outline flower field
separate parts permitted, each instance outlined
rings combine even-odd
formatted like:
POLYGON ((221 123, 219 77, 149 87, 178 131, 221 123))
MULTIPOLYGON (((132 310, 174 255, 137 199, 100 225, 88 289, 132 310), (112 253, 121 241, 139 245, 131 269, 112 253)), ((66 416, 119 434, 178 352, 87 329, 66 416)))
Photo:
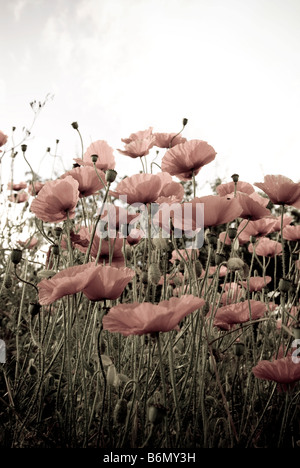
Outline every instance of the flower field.
POLYGON ((227 181, 210 181, 213 193, 197 197, 197 182, 205 177, 205 167, 218 157, 214 147, 202 140, 188 140, 182 135, 188 119, 183 119, 183 129, 177 133, 155 133, 151 127, 121 139, 122 147, 114 150, 105 140, 98 140, 85 147, 78 123, 73 121, 74 136, 82 141, 82 156, 69 161, 69 170, 52 179, 42 180, 30 165, 30 146, 25 140, 10 148, 7 134, 0 132, 1 159, 11 170, 10 182, 1 191, 2 234, 0 256, 1 285, 0 310, 0 447, 5 448, 75 448, 126 449, 257 448, 300 448, 300 182, 277 174, 266 175, 263 181, 243 182, 236 173, 227 181), (129 176, 117 172, 119 158, 136 159, 136 174, 129 176), (23 157, 28 165, 27 181, 14 180, 14 161, 23 157), (162 154, 161 165, 156 162, 155 151, 162 154))

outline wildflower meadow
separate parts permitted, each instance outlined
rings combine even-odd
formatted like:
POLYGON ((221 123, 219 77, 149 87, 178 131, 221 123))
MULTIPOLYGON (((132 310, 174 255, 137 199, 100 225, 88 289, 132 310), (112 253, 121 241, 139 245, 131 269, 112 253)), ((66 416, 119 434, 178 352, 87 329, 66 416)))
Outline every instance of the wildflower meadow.
POLYGON ((2 177, 5 170, 10 180, 1 187, 0 310, 0 447, 6 448, 192 449, 213 448, 300 448, 300 248, 300 190, 299 173, 293 181, 282 174, 270 174, 250 184, 234 173, 229 181, 211 180, 212 194, 197 197, 197 183, 206 179, 205 170, 218 156, 213 143, 199 139, 187 140, 183 132, 189 120, 183 119, 181 130, 173 133, 155 133, 152 127, 120 139, 120 148, 112 148, 103 136, 86 146, 77 121, 71 124, 82 146, 82 155, 69 160, 67 171, 49 179, 42 178, 35 170, 27 133, 19 143, 3 127, 0 136, 2 177), (137 173, 129 176, 118 172, 118 160, 135 159, 137 173), (15 166, 22 158, 29 169, 22 181, 15 178, 15 166))

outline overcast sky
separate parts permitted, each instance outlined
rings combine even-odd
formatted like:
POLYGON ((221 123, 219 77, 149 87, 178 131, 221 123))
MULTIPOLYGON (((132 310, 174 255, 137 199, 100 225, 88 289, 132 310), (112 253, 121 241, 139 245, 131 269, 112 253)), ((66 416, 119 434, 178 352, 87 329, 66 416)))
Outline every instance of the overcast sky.
MULTIPOLYGON (((186 138, 206 140, 218 152, 215 161, 204 167, 198 175, 199 195, 208 193, 207 185, 217 177, 230 182, 232 173, 240 173, 240 179, 251 183, 262 181, 265 174, 283 174, 299 182, 300 174, 300 0, 50 0, 0 0, 0 130, 10 135, 12 126, 16 126, 16 141, 23 127, 29 127, 34 116, 29 104, 33 100, 42 101, 48 93, 54 96, 41 112, 32 131, 33 139, 28 142, 28 158, 34 169, 47 179, 54 157, 45 153, 48 146, 55 152, 55 140, 59 139, 58 151, 67 169, 72 167, 72 159, 80 154, 80 140, 70 124, 77 120, 86 147, 94 140, 105 140, 115 149, 124 147, 120 139, 151 126, 158 132, 175 132, 180 130, 183 117, 189 120, 183 134, 186 138)), ((119 176, 134 174, 141 169, 140 162, 115 152, 119 176)), ((16 181, 22 180, 25 167, 20 152, 16 159, 16 181)), ((9 175, 10 159, 6 154, 3 159, 2 171, 9 175)), ((151 153, 150 160, 156 155, 151 153)))

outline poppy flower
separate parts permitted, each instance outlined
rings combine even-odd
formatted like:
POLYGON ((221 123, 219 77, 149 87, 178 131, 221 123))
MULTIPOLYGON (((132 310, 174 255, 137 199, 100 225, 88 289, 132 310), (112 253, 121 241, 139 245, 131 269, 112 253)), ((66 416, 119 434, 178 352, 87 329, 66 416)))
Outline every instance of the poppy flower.
MULTIPOLYGON (((257 255, 267 257, 273 257, 276 255, 281 255, 282 253, 282 247, 281 243, 278 242, 270 239, 266 237, 262 237, 257 240, 255 244, 255 251, 257 255)), ((248 247, 248 251, 253 254, 254 248, 252 242, 248 247)))
POLYGON ((8 136, 6 135, 1 131, 0 132, 0 147, 6 144, 7 140, 8 140, 8 136))
POLYGON ((107 265, 105 266, 99 264, 96 268, 96 273, 91 277, 87 285, 82 290, 83 294, 91 301, 99 301, 105 299, 113 300, 118 298, 122 293, 125 288, 135 275, 135 272, 129 268, 117 268, 107 265))
POLYGON ((290 241, 299 241, 300 239, 300 225, 293 226, 287 225, 289 226, 284 227, 283 232, 283 238, 290 241))
POLYGON ((153 146, 155 141, 155 137, 154 136, 150 136, 150 137, 139 139, 134 140, 127 144, 125 144, 125 150, 118 149, 117 151, 122 154, 128 156, 132 158, 136 158, 145 156, 148 154, 150 150, 153 146))
POLYGON ((15 193, 9 196, 8 195, 8 200, 15 203, 22 203, 28 200, 29 197, 27 193, 25 192, 18 192, 20 193, 15 193))
MULTIPOLYGON (((78 185, 79 195, 80 198, 86 197, 96 193, 100 190, 105 187, 98 177, 96 172, 93 167, 87 166, 83 166, 81 167, 77 167, 67 172, 60 177, 60 179, 64 179, 68 176, 72 176, 76 180, 78 181, 78 185)), ((105 173, 98 169, 98 173, 105 184, 105 173)))
POLYGON ((121 141, 125 143, 125 144, 129 144, 134 141, 139 140, 141 140, 149 138, 153 136, 152 132, 153 128, 154 127, 149 127, 148 129, 132 133, 128 138, 121 138, 121 141))
POLYGON ((224 244, 225 242, 225 245, 231 245, 231 240, 228 235, 226 231, 222 231, 222 233, 221 231, 218 237, 220 241, 224 244))
POLYGON ((18 243, 21 247, 23 247, 27 249, 31 249, 35 247, 38 243, 38 239, 34 237, 30 238, 25 241, 23 241, 19 240, 18 243))
POLYGON ((162 148, 171 148, 178 144, 187 142, 187 139, 183 137, 179 134, 173 133, 157 133, 157 132, 153 134, 155 137, 155 146, 162 148))
POLYGON ((226 305, 235 303, 239 301, 243 298, 245 297, 245 293, 243 289, 236 283, 232 282, 233 283, 226 283, 225 288, 224 286, 225 291, 222 295, 221 298, 221 302, 224 306, 226 305))
POLYGON ((50 279, 45 279, 40 282, 37 285, 39 292, 39 303, 42 305, 48 305, 61 298, 67 295, 71 295, 81 291, 84 289, 90 280, 91 275, 95 274, 95 265, 93 261, 89 263, 70 267, 56 274, 50 279))
POLYGON ((113 153, 113 148, 110 147, 106 141, 102 140, 97 140, 90 145, 85 152, 83 156, 83 159, 79 158, 75 158, 74 160, 77 164, 85 166, 92 166, 93 168, 93 163, 91 159, 91 155, 97 155, 98 157, 97 161, 96 161, 95 165, 98 170, 105 171, 108 169, 114 169, 116 164, 115 159, 113 153))
POLYGON ((167 203, 171 204, 176 203, 180 203, 184 196, 184 188, 182 184, 177 182, 174 182, 170 174, 166 172, 161 172, 156 174, 161 180, 161 189, 158 197, 156 201, 157 204, 167 203))
POLYGON ((37 181, 33 184, 31 181, 29 184, 28 191, 30 195, 34 195, 34 196, 38 194, 45 184, 46 183, 44 183, 37 181), (34 186, 34 190, 33 188, 34 186))
POLYGON ((49 181, 45 184, 31 204, 31 211, 40 219, 46 222, 52 222, 56 223, 65 220, 69 217, 71 219, 75 217, 75 209, 79 198, 78 183, 73 177, 67 176, 66 178, 53 181, 49 181))
POLYGON ((269 197, 272 203, 276 205, 290 205, 300 209, 300 182, 295 183, 290 179, 282 175, 265 175, 263 183, 254 183, 254 185, 264 191, 269 197))
MULTIPOLYGON (((275 217, 276 221, 270 232, 271 233, 275 232, 279 232, 281 229, 281 215, 277 217, 275 217)), ((288 225, 293 221, 293 217, 286 215, 284 215, 283 218, 283 228, 288 225)))
POLYGON ((270 215, 270 210, 265 207, 264 204, 265 200, 268 204, 268 201, 256 193, 248 195, 248 194, 240 192, 236 192, 236 198, 242 207, 242 211, 239 217, 249 219, 254 221, 270 215))
POLYGON ((115 191, 110 191, 109 193, 116 198, 125 197, 128 204, 139 203, 146 204, 155 202, 159 196, 162 186, 162 182, 160 177, 156 175, 150 174, 136 174, 129 177, 124 178, 117 186, 115 191))
POLYGON ((21 182, 17 184, 11 184, 11 182, 9 182, 7 187, 8 187, 9 190, 19 191, 26 188, 27 187, 27 183, 25 182, 21 182))
POLYGON ((248 301, 241 302, 228 305, 218 308, 214 318, 214 326, 215 326, 224 330, 229 330, 236 324, 244 323, 249 321, 251 316, 251 320, 256 320, 264 316, 266 309, 266 305, 259 301, 253 300, 249 300, 250 304, 251 314, 250 314, 248 301))
POLYGON ((217 185, 216 190, 219 196, 224 196, 232 194, 234 194, 235 188, 236 186, 236 191, 237 191, 248 194, 249 195, 253 193, 254 193, 254 189, 252 185, 249 183, 241 181, 239 181, 235 184, 233 181, 228 183, 217 185))
POLYGON ((162 163, 161 165, 162 171, 168 172, 168 173, 177 177, 181 180, 186 181, 192 179, 193 174, 197 175, 202 167, 215 159, 216 153, 213 147, 206 142, 201 140, 191 140, 178 144, 167 151, 162 159, 162 163))
POLYGON ((274 227, 277 222, 275 218, 271 217, 265 217, 254 221, 250 221, 244 220, 240 223, 238 230, 241 233, 237 236, 240 243, 244 243, 249 242, 251 236, 254 237, 262 237, 272 232, 274 227), (248 225, 245 227, 246 223, 248 225))
POLYGON ((258 378, 264 380, 270 380, 278 383, 279 384, 283 384, 283 387, 286 391, 287 387, 287 384, 293 384, 300 380, 300 365, 295 362, 292 355, 288 355, 282 358, 271 361, 263 360, 258 363, 252 370, 253 374, 258 378))
POLYGON ((180 249, 177 251, 178 250, 173 250, 172 252, 172 256, 170 260, 170 261, 173 265, 177 259, 180 263, 183 257, 186 261, 190 261, 193 257, 193 252, 195 252, 195 255, 198 256, 199 254, 199 250, 191 249, 180 249))
MULTIPOLYGON (((264 288, 265 288, 267 284, 271 282, 272 278, 269 276, 262 277, 256 276, 254 277, 250 277, 249 280, 249 292, 255 292, 260 291, 264 288)), ((247 281, 243 281, 242 284, 245 288, 248 288, 248 284, 247 281)))
POLYGON ((121 228, 121 226, 130 224, 134 220, 137 218, 138 214, 130 214, 127 209, 122 207, 111 204, 106 204, 104 208, 101 216, 101 220, 102 224, 97 231, 100 236, 99 231, 103 232, 104 227, 106 230, 106 224, 108 229, 114 233, 121 228))
POLYGON ((162 301, 158 304, 146 303, 148 302, 141 303, 135 302, 131 304, 120 304, 110 309, 109 313, 103 319, 103 329, 112 332, 118 332, 125 336, 134 335, 140 335, 158 332, 167 332, 171 330, 175 330, 179 331, 179 322, 185 317, 196 310, 202 307, 205 303, 204 299, 196 297, 192 295, 184 295, 179 298, 173 297, 168 300, 162 301))

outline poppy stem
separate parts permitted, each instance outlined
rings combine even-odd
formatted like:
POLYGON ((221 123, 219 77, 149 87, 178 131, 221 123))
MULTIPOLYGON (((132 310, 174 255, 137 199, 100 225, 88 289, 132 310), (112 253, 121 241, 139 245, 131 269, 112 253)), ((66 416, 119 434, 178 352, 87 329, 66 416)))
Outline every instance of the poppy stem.
POLYGON ((196 172, 192 171, 192 175, 193 189, 193 195, 195 199, 196 196, 196 188, 197 184, 196 183, 195 173, 196 172))
MULTIPOLYGON (((160 336, 158 331, 155 336, 156 336, 156 340, 158 352, 159 361, 161 377, 161 380, 163 392, 163 404, 166 410, 167 408, 166 387, 165 374, 164 369, 163 358, 162 354, 160 336)), ((167 417, 165 417, 164 422, 165 426, 166 446, 167 447, 169 447, 169 433, 167 417)))
POLYGON ((283 277, 284 279, 286 274, 285 255, 285 248, 283 234, 283 230, 284 212, 284 204, 282 204, 281 207, 281 223, 280 230, 281 236, 282 254, 282 263, 283 277))

